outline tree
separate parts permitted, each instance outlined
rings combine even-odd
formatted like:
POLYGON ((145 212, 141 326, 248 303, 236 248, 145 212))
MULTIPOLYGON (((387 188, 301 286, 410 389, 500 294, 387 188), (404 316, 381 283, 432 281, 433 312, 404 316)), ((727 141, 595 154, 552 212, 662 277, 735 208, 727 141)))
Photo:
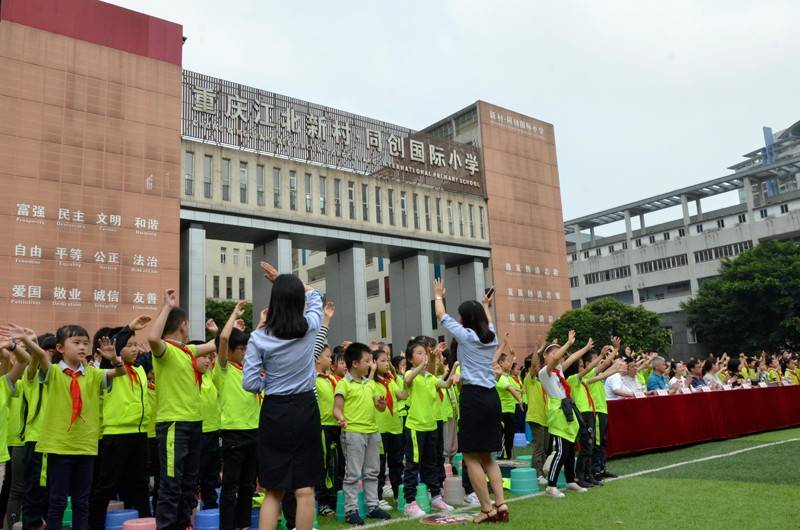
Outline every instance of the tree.
MULTIPOLYGON (((237 301, 233 300, 219 300, 208 298, 206 300, 206 319, 210 318, 214 320, 221 331, 234 309, 236 305, 237 301)), ((246 325, 246 329, 251 330, 253 325, 252 318, 252 304, 248 302, 245 306, 245 312, 243 318, 246 325)), ((207 333, 207 340, 212 337, 207 333)))
POLYGON ((716 351, 745 352, 776 351, 783 348, 794 349, 800 347, 800 245, 795 242, 767 241, 731 260, 723 259, 719 276, 702 284, 696 296, 681 305, 688 315, 688 324, 702 341, 716 351))
POLYGON ((663 327, 657 314, 646 309, 625 304, 614 299, 606 297, 565 313, 553 323, 548 334, 548 340, 562 343, 566 340, 568 331, 574 329, 578 338, 577 343, 583 343, 591 337, 599 348, 610 343, 612 336, 619 336, 624 345, 629 345, 634 351, 654 351, 666 354, 669 350, 669 334, 663 327))

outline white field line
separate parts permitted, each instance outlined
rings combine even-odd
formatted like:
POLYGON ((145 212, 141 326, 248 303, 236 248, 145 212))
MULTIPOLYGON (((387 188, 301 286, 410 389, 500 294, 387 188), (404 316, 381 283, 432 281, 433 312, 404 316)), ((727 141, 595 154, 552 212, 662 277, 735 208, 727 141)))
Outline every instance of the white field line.
MULTIPOLYGON (((767 443, 754 446, 733 451, 690 460, 676 463, 656 468, 648 469, 620 476, 613 479, 608 479, 604 482, 610 482, 638 477, 644 475, 663 471, 684 466, 718 459, 732 457, 747 452, 766 448, 793 442, 800 442, 800 438, 792 438, 790 439, 767 443)), ((365 529, 383 527, 399 523, 415 521, 414 519, 403 517, 367 524, 358 528, 365 529)), ((544 491, 540 491, 535 493, 506 499, 508 503, 525 500, 544 495, 544 491)), ((455 510, 455 513, 472 511, 476 511, 476 507, 463 507, 455 510)))

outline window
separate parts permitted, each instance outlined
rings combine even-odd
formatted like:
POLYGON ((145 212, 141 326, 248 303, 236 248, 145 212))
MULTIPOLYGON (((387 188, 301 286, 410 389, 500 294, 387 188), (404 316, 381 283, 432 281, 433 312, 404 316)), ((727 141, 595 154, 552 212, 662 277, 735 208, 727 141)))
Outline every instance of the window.
POLYGON ((204 174, 204 198, 213 198, 213 157, 210 155, 205 155, 204 158, 203 170, 204 174))
POLYGON ((780 212, 781 214, 785 214, 788 213, 789 209, 789 208, 788 204, 782 204, 780 207, 780 212))
POLYGON ((326 184, 326 176, 319 176, 319 207, 321 215, 327 215, 327 210, 326 197, 327 193, 326 184))
POLYGON ((393 226, 395 225, 394 206, 394 190, 390 188, 387 191, 388 194, 387 198, 388 208, 389 224, 393 226))
POLYGON ((654 235, 650 235, 648 239, 649 241, 649 243, 654 244, 656 241, 656 239, 654 235))
POLYGON ((194 159, 194 152, 186 151, 184 158, 185 184, 184 191, 185 195, 192 196, 193 195, 194 173, 193 163, 194 159))
POLYGON ((431 223, 430 200, 430 196, 424 196, 424 205, 425 225, 427 231, 431 231, 431 223))
POLYGON ((273 204, 274 208, 281 208, 281 177, 280 168, 275 167, 273 170, 273 204))
POLYGON ((480 235, 481 239, 485 239, 484 213, 484 208, 483 206, 479 206, 478 211, 479 209, 479 217, 480 235))
POLYGON ((377 268, 378 272, 383 272, 384 270, 384 258, 379 256, 377 264, 377 268))
POLYGON ((610 254, 614 252, 614 244, 608 246, 609 255, 610 254))
POLYGON ((627 250, 628 248, 628 243, 627 241, 623 241, 622 244, 622 248, 623 250, 627 250))
POLYGON ((391 303, 390 288, 390 279, 388 275, 384 277, 384 303, 388 304, 391 303))
POLYGON ((688 263, 687 254, 681 254, 679 255, 642 262, 635 264, 636 270, 638 274, 644 274, 686 266, 688 263))
POLYGON ((400 191, 400 203, 401 223, 402 228, 406 228, 408 224, 407 221, 407 191, 400 191))
POLYGON ((579 278, 578 276, 574 276, 569 278, 569 284, 571 288, 575 288, 579 286, 579 278))
POLYGON ((367 281, 366 286, 366 293, 368 298, 379 296, 380 292, 379 287, 379 279, 375 279, 367 281))
POLYGON ((685 229, 683 228, 679 228, 678 231, 678 237, 680 238, 685 237, 686 233, 685 229))
POLYGON ((578 261, 578 258, 576 253, 572 253, 574 254, 571 254, 571 261, 575 262, 578 261))
POLYGON ((739 214, 738 217, 738 223, 742 224, 745 223, 746 223, 746 214, 739 214))
POLYGON ((583 254, 584 259, 589 259, 589 251, 584 251, 583 254))
POLYGON ((368 184, 362 184, 361 187, 362 216, 363 221, 369 221, 368 194, 369 192, 368 189, 368 184))
POLYGON ((703 231, 703 226, 702 224, 698 224, 697 226, 696 224, 696 233, 702 233, 703 231))
POLYGON ((762 219, 767 218, 768 214, 768 213, 767 209, 761 209, 759 212, 761 220, 762 219))
POLYGON ((240 196, 240 203, 244 204, 248 204, 248 180, 247 163, 240 161, 239 170, 240 196))
POLYGON ((468 218, 469 230, 470 238, 475 238, 474 221, 474 207, 471 203, 468 207, 468 218))
POLYGON ((341 217, 341 183, 340 179, 334 179, 334 213, 336 217, 341 217))
POLYGON ((263 165, 257 165, 257 206, 265 206, 265 169, 263 165))
POLYGON ((376 222, 380 224, 382 223, 382 210, 381 193, 381 189, 378 185, 375 188, 375 194, 376 222))
POLYGON ((356 219, 355 194, 355 183, 352 181, 348 181, 348 199, 349 217, 352 221, 356 219))
POLYGON ((439 233, 443 233, 443 230, 441 200, 440 198, 436 198, 436 212, 437 226, 437 230, 439 233))
POLYGON ((215 275, 214 277, 213 275, 213 288, 212 286, 213 294, 213 298, 219 298, 220 294, 220 280, 219 276, 215 275))
POLYGON ((227 258, 227 248, 225 247, 221 247, 220 250, 220 264, 226 264, 227 258))
POLYGON ((725 224, 724 219, 721 219, 717 220, 717 227, 720 228, 724 228, 725 226, 725 224))
MULTIPOLYGON (((629 277, 630 275, 630 267, 626 265, 626 266, 616 268, 592 273, 584 275, 584 284, 589 285, 629 277)), ((574 286, 571 277, 570 280, 570 287, 578 287, 578 281, 576 277, 574 286)), ((537 291, 537 297, 541 299, 541 291, 537 291)))
POLYGON ((412 196, 412 205, 413 217, 414 229, 418 230, 420 227, 419 209, 418 200, 418 194, 414 193, 412 196))
POLYGON ((289 200, 290 210, 295 211, 297 210, 297 180, 296 171, 290 169, 289 174, 289 194, 290 192, 289 200))
POLYGON ((239 265, 239 250, 238 248, 234 248, 232 252, 233 258, 233 265, 239 265))
POLYGON ((752 241, 748 240, 745 241, 706 249, 694 252, 695 262, 699 263, 737 256, 742 253, 753 248, 752 241))
POLYGON ((670 233, 668 232, 664 232, 663 235, 663 239, 666 241, 670 240, 670 233))
POLYGON ((452 201, 448 199, 447 204, 448 228, 449 235, 455 235, 454 225, 453 212, 452 201))
POLYGON ((642 242, 640 238, 637 238, 635 241, 635 245, 637 248, 642 246, 642 242))
POLYGON ((223 158, 222 161, 222 201, 230 201, 231 160, 223 158))
POLYGON ((377 327, 376 322, 376 314, 374 313, 369 313, 368 316, 368 330, 371 331, 376 330, 377 327))
POLYGON ((245 278, 240 277, 238 280, 238 284, 239 289, 238 298, 239 300, 243 300, 246 299, 245 286, 245 278))
POLYGON ((694 332, 691 328, 687 327, 686 329, 687 337, 687 343, 690 344, 696 344, 697 340, 696 336, 694 332))
POLYGON ((458 213, 459 233, 460 237, 464 237, 464 217, 463 204, 462 202, 458 202, 458 213))
POLYGON ((245 253, 245 263, 246 267, 251 267, 252 265, 252 250, 247 249, 245 253))
POLYGON ((313 213, 313 206, 312 183, 312 175, 309 173, 305 173, 304 178, 305 190, 305 209, 306 213, 313 213))
POLYGON ((386 311, 381 309, 380 314, 381 337, 381 338, 385 338, 387 335, 387 326, 386 311))
POLYGON ((598 257, 602 256, 602 253, 601 248, 597 248, 595 251, 595 255, 598 257))
POLYGON ((231 300, 233 297, 232 277, 226 277, 226 299, 231 300))

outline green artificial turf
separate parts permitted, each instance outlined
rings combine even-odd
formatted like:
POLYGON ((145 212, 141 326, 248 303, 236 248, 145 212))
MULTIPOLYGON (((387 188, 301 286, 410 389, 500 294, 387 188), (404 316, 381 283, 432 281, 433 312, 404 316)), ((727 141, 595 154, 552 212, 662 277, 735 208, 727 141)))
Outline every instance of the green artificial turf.
MULTIPOLYGON (((749 436, 733 440, 709 443, 673 450, 610 460, 608 468, 622 477, 582 494, 567 493, 565 498, 557 499, 540 496, 510 502, 511 523, 491 526, 493 528, 524 529, 587 529, 604 528, 665 529, 693 528, 697 530, 712 528, 800 528, 798 509, 800 505, 800 429, 790 429, 749 436), (731 456, 692 463, 631 477, 627 475, 776 442, 795 439, 782 444, 755 449, 731 456)), ((385 528, 396 529, 419 529, 429 528, 416 521, 405 519, 397 512, 391 512, 395 519, 385 528)), ((345 523, 319 517, 319 529, 347 528, 345 523)), ((519 454, 526 454, 529 449, 521 448, 519 454)))

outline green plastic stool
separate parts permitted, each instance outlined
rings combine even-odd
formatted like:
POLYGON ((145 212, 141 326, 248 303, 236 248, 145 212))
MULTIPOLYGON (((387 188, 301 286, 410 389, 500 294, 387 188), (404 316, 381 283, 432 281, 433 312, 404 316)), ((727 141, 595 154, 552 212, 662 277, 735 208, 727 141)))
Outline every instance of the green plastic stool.
POLYGON ((397 503, 397 511, 402 512, 403 512, 405 507, 406 503, 404 495, 404 486, 401 484, 399 487, 397 503))
POLYGON ((421 509, 427 513, 430 513, 431 509, 430 500, 428 489, 426 484, 420 483, 417 487, 417 491, 416 495, 415 500, 417 504, 421 509))
POLYGON ((346 517, 345 509, 345 505, 344 494, 343 490, 339 490, 337 493, 337 497, 336 510, 335 518, 340 521, 344 521, 346 517))
POLYGON ((359 514, 362 518, 367 516, 367 508, 365 500, 365 493, 363 489, 358 491, 358 510, 359 514))
POLYGON ((68 497, 67 504, 63 515, 62 522, 63 527, 68 528, 72 528, 72 516, 71 497, 68 497))

